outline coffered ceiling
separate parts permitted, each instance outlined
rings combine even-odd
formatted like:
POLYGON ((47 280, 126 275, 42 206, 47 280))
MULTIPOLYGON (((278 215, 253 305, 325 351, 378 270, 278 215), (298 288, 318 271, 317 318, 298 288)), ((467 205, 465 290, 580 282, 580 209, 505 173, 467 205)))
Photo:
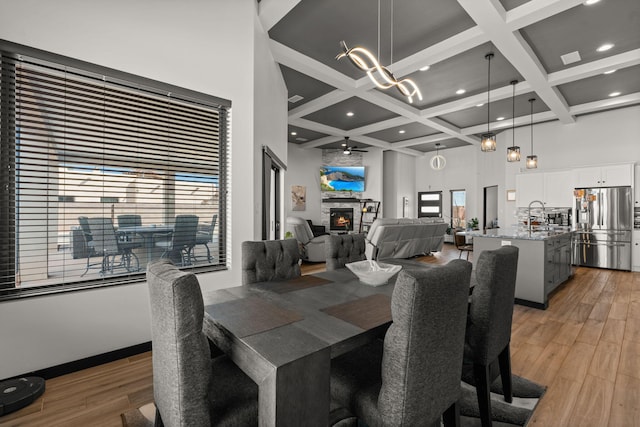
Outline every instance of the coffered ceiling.
POLYGON ((581 115, 640 104, 640 0, 601 0, 589 5, 582 0, 354 0, 261 0, 258 4, 261 22, 269 34, 272 54, 280 65, 289 93, 289 142, 310 148, 338 148, 346 135, 359 148, 374 146, 418 156, 434 150, 437 142, 448 148, 480 143, 479 135, 487 131, 487 114, 490 129, 496 132, 512 126, 528 125, 530 121, 530 98, 535 98, 533 122, 558 120, 566 124, 575 122, 581 115), (361 46, 371 51, 399 79, 410 78, 419 86, 423 99, 411 103, 396 89, 379 90, 369 78, 346 58, 336 60, 343 39, 349 47, 361 46), (491 64, 490 111, 487 107, 488 61, 484 58, 489 51, 494 54, 491 64), (565 65, 561 57, 574 51, 580 60, 565 65), (513 79, 518 81, 515 87, 515 118, 512 112, 513 79), (613 45, 609 50, 597 51, 604 43, 613 45))

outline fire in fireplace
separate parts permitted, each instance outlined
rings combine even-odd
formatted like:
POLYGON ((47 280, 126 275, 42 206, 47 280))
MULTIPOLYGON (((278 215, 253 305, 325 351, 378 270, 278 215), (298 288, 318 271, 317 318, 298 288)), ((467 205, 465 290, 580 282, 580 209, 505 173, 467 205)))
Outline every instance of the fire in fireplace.
POLYGON ((329 222, 331 231, 351 231, 354 229, 353 222, 353 208, 330 208, 330 218, 329 222))

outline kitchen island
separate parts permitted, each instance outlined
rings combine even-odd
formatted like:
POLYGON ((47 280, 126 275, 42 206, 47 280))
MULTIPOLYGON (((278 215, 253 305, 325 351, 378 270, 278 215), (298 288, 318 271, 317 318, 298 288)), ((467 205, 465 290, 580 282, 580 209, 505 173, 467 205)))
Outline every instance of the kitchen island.
POLYGON ((548 295, 558 286, 566 281, 572 275, 571 258, 571 232, 567 229, 558 229, 551 231, 537 231, 531 232, 514 229, 492 229, 485 232, 479 231, 465 232, 469 236, 473 236, 474 265, 481 251, 497 249, 502 246, 511 245, 519 248, 518 266, 515 295, 517 303, 542 309, 546 309, 548 305, 548 295))

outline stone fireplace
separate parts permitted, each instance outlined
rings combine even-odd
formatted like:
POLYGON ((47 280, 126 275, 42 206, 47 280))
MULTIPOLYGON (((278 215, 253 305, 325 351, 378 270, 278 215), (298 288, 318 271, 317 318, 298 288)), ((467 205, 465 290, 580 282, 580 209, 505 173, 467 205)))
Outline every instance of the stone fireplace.
POLYGON ((330 208, 329 217, 329 225, 330 231, 354 231, 354 217, 353 219, 354 209, 352 208, 337 207, 339 208, 330 208))

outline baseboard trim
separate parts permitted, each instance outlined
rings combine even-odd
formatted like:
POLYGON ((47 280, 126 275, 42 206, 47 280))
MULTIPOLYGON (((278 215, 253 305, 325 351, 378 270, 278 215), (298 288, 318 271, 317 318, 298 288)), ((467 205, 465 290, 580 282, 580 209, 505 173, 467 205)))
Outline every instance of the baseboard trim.
POLYGON ((42 377, 47 380, 53 378, 100 365, 146 352, 151 351, 151 341, 124 348, 93 356, 51 367, 23 374, 15 377, 35 376, 42 377))
POLYGON ((534 302, 527 300, 516 298, 515 299, 515 303, 521 305, 539 309, 546 310, 548 307, 548 303, 543 304, 543 303, 534 302))

